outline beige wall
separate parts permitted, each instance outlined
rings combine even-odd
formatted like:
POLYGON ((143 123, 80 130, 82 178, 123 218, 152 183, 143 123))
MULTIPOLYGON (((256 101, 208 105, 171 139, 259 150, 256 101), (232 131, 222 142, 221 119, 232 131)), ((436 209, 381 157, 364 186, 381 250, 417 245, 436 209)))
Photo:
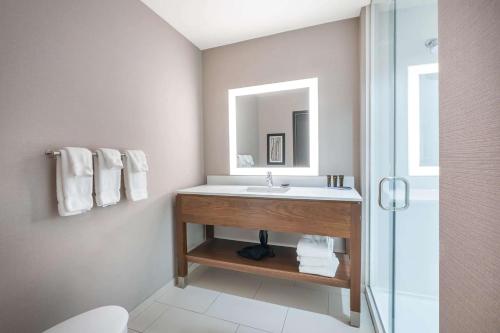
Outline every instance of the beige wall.
POLYGON ((172 202, 174 189, 203 183, 201 91, 201 52, 137 0, 36 0, 1 0, 0 5, 0 167, 2 174, 0 194, 0 332, 38 332, 68 317, 100 305, 119 304, 130 310, 173 277, 172 202), (66 146, 136 148, 145 150, 150 164, 149 183, 150 199, 132 204, 124 199, 115 207, 97 208, 81 216, 61 218, 57 216, 55 186, 55 161, 46 159, 43 154, 45 149, 66 146))
POLYGON ((466 1, 462 0, 439 0, 440 115, 440 333, 491 333, 500 331, 500 43, 500 2, 495 0, 466 1))
POLYGON ((358 31, 359 19, 355 18, 261 38, 203 51, 203 87, 205 130, 205 173, 220 175, 229 174, 228 141, 228 120, 227 89, 314 77, 319 78, 319 157, 319 174, 339 173, 356 176, 357 183, 359 179, 359 35, 358 31))

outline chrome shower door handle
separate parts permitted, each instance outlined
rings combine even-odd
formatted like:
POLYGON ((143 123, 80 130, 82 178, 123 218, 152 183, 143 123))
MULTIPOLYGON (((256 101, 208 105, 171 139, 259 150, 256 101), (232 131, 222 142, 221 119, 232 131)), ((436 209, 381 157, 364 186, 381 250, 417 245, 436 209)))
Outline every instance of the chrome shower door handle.
POLYGON ((392 211, 393 209, 393 207, 386 207, 383 205, 382 194, 383 190, 382 189, 385 182, 393 179, 393 177, 384 177, 379 181, 378 192, 378 204, 381 209, 388 211, 392 211))
POLYGON ((388 211, 400 211, 408 209, 410 205, 410 185, 407 179, 403 177, 384 177, 379 181, 378 198, 378 204, 381 209, 388 211), (396 207, 396 202, 394 199, 394 186, 392 187, 391 192, 393 196, 392 201, 392 206, 388 207, 384 206, 382 198, 383 190, 383 184, 388 181, 394 182, 400 181, 404 184, 405 190, 404 205, 400 207, 396 207))
POLYGON ((405 186, 405 193, 404 206, 400 207, 395 207, 394 210, 396 211, 400 211, 408 209, 410 205, 410 186, 409 182, 406 178, 402 177, 395 177, 394 180, 397 181, 402 181, 405 186))

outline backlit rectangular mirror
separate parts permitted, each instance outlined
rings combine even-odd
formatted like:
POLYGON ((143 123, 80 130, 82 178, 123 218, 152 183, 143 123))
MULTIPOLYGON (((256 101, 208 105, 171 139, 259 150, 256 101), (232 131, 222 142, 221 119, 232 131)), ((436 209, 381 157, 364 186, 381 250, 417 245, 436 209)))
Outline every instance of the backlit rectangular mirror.
POLYGON ((289 81, 228 90, 229 116, 230 175, 263 175, 270 171, 277 175, 318 175, 318 87, 317 78, 289 81))

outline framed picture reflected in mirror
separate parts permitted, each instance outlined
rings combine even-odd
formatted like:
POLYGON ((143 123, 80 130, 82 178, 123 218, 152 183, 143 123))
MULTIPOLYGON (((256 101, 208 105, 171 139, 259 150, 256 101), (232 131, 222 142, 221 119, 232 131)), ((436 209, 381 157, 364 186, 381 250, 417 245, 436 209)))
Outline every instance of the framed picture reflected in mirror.
POLYGON ((285 133, 275 133, 273 134, 267 134, 267 165, 285 165, 285 133))

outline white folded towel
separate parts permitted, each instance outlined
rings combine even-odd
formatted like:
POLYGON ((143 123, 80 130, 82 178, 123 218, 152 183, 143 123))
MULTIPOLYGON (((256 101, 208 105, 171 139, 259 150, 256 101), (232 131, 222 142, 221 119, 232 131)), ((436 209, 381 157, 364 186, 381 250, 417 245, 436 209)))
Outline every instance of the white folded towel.
POLYGON ((120 200, 121 174, 121 169, 124 167, 121 159, 121 154, 118 150, 105 148, 99 148, 97 151, 95 178, 95 189, 97 206, 104 207, 118 203, 120 200))
POLYGON ((67 153, 69 161, 69 165, 72 173, 75 176, 93 176, 93 171, 92 154, 89 150, 85 148, 73 147, 65 147, 64 149, 67 153))
POLYGON ((300 256, 314 257, 323 258, 329 258, 333 257, 334 240, 332 237, 320 236, 308 235, 304 235, 299 241, 297 247, 297 255, 300 256))
POLYGON ((88 211, 93 207, 92 190, 92 153, 86 149, 86 153, 82 148, 62 148, 60 152, 61 154, 56 163, 56 188, 58 204, 58 211, 61 216, 69 216, 79 214, 88 211), (70 150, 74 159, 70 161, 70 150), (73 150, 78 149, 78 152, 73 150), (75 175, 77 173, 81 175, 75 175))
POLYGON ((145 172, 149 171, 149 169, 146 158, 145 153, 141 150, 126 150, 127 160, 131 162, 132 170, 135 172, 145 172))
POLYGON ((66 209, 64 205, 64 198, 62 180, 62 155, 67 153, 61 151, 61 154, 59 158, 57 158, 56 163, 56 192, 58 204, 58 209, 59 215, 63 216, 67 216, 76 215, 81 213, 84 211, 80 211, 68 212, 66 209))
POLYGON ((335 260, 336 258, 335 256, 328 258, 311 257, 305 256, 297 256, 297 261, 299 261, 301 265, 308 266, 314 266, 318 267, 327 266, 331 264, 331 260, 335 260))
POLYGON ((339 263, 338 259, 335 257, 333 257, 328 265, 322 266, 311 266, 303 265, 302 262, 299 266, 299 272, 304 273, 324 276, 329 277, 334 277, 336 273, 339 263))
POLYGON ((106 168, 111 169, 121 169, 123 168, 123 164, 121 156, 121 154, 118 150, 114 149, 104 148, 99 148, 97 152, 102 154, 104 158, 104 161, 106 168))
POLYGON ((238 161, 238 167, 252 167, 255 165, 254 160, 252 155, 237 155, 238 161))
POLYGON ((149 169, 144 151, 139 150, 125 150, 126 158, 126 165, 124 171, 124 178, 127 198, 132 201, 137 201, 145 199, 148 197, 147 186, 147 173, 149 169))

